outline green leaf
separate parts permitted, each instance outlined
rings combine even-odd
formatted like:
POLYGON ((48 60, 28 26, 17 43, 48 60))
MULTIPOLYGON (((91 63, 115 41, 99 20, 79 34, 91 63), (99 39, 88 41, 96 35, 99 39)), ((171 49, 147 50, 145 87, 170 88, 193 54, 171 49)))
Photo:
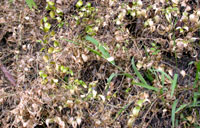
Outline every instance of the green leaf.
POLYGON ((132 84, 135 85, 142 87, 147 89, 156 91, 156 93, 159 89, 155 87, 151 86, 147 84, 141 83, 137 83, 133 81, 132 80, 132 84))
POLYGON ((55 3, 51 1, 46 2, 49 4, 47 5, 54 6, 55 4, 55 3))
POLYGON ((111 64, 115 65, 114 58, 110 56, 109 52, 96 40, 93 38, 89 36, 86 36, 85 39, 89 41, 95 45, 100 51, 105 59, 107 59, 111 64))
POLYGON ((63 14, 62 10, 58 9, 56 9, 56 13, 60 15, 61 17, 63 14))
POLYGON ((101 57, 102 57, 102 54, 99 52, 93 49, 88 47, 87 49, 97 55, 101 57))
POLYGON ((25 0, 29 8, 32 9, 33 7, 37 8, 37 6, 34 1, 35 0, 25 0))
POLYGON ((69 70, 69 68, 62 65, 60 68, 60 69, 63 73, 67 73, 69 70))
POLYGON ((175 100, 173 103, 172 108, 171 118, 172 124, 172 128, 176 127, 175 126, 175 116, 176 108, 178 101, 179 100, 175 100))
POLYGON ((157 70, 157 69, 154 71, 161 72, 168 80, 172 81, 172 78, 167 74, 163 71, 161 70, 157 70))
POLYGON ((190 104, 183 104, 178 108, 176 109, 175 113, 177 113, 189 105, 190 104))
POLYGON ((193 101, 193 105, 196 105, 197 104, 197 100, 200 95, 200 93, 198 92, 194 92, 193 101))
POLYGON ((193 87, 194 88, 196 88, 196 85, 199 79, 200 65, 200 61, 198 62, 196 62, 196 68, 197 68, 195 80, 193 87))
POLYGON ((44 71, 39 71, 40 78, 41 76, 44 80, 47 76, 48 75, 44 73, 44 71))
POLYGON ((127 73, 119 74, 112 73, 109 78, 108 77, 107 83, 110 83, 113 78, 119 75, 123 75, 129 78, 133 78, 133 76, 127 73))
POLYGON ((44 25, 44 32, 48 32, 51 27, 51 24, 46 22, 44 25))
POLYGON ((162 86, 164 86, 165 78, 164 73, 162 73, 161 76, 161 80, 162 86))
POLYGON ((145 75, 148 79, 149 80, 152 82, 154 79, 153 75, 151 71, 152 70, 147 70, 147 72, 145 72, 145 75))
POLYGON ((112 79, 118 75, 119 74, 112 73, 109 78, 108 77, 107 83, 110 83, 112 79))
POLYGON ((143 77, 137 69, 135 65, 134 58, 132 58, 131 62, 133 70, 134 70, 137 76, 143 84, 148 85, 144 78, 143 77))
POLYGON ((65 40, 69 42, 74 44, 78 45, 80 44, 71 40, 65 39, 63 37, 63 40, 65 40))
POLYGON ((58 41, 54 41, 54 47, 58 47, 60 45, 58 41))
POLYGON ((141 107, 139 106, 137 106, 133 108, 132 113, 134 117, 137 117, 139 114, 141 107))
POLYGON ((179 74, 175 74, 174 77, 173 82, 172 80, 171 91, 171 98, 173 96, 176 86, 178 75, 179 74))
POLYGON ((133 70, 134 70, 137 76, 140 80, 142 83, 137 83, 133 81, 132 84, 136 84, 135 85, 143 87, 150 90, 158 91, 159 89, 155 87, 148 85, 147 83, 141 74, 137 69, 134 62, 134 58, 132 58, 131 62, 133 70))
POLYGON ((83 1, 81 0, 80 0, 76 3, 76 7, 79 8, 83 5, 83 1))
POLYGON ((51 46, 48 50, 48 54, 49 52, 50 54, 54 52, 54 48, 52 47, 51 46))
MULTIPOLYGON (((56 17, 56 18, 59 24, 62 20, 61 17, 56 17)), ((63 24, 64 26, 64 23, 63 24)))
POLYGON ((147 100, 143 99, 141 99, 137 101, 136 104, 137 105, 140 107, 142 107, 143 103, 147 100))
POLYGON ((55 12, 54 11, 50 11, 50 13, 49 14, 52 19, 56 18, 55 17, 55 12))
POLYGON ((126 104, 128 105, 123 106, 120 110, 116 115, 114 119, 115 121, 119 116, 130 104, 126 104))

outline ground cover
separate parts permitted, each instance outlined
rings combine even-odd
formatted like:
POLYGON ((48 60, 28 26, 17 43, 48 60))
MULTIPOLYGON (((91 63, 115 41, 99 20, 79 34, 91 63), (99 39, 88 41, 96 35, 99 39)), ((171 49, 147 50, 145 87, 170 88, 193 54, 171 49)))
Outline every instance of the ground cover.
POLYGON ((64 0, 49 1, 41 0, 9 0, 11 1, 3 0, 0 3, 0 66, 1 70, 0 89, 0 127, 59 127, 63 128, 68 127, 98 127, 108 127, 119 128, 124 127, 145 128, 200 127, 200 87, 199 83, 200 65, 200 53, 199 32, 200 23, 199 19, 200 13, 200 9, 198 1, 192 0, 162 0, 148 1, 138 0, 132 1, 110 0, 72 0, 68 1, 64 0))

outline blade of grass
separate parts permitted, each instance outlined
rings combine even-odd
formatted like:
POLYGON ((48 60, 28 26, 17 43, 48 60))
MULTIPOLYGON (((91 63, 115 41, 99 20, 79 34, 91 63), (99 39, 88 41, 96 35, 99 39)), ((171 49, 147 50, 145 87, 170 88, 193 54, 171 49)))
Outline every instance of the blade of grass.
POLYGON ((79 45, 79 43, 75 42, 74 41, 62 38, 62 39, 74 44, 79 45))
POLYGON ((194 92, 193 101, 193 105, 196 105, 197 104, 197 100, 200 95, 200 93, 198 92, 194 92))
POLYGON ((99 52, 91 48, 87 47, 88 50, 101 57, 102 57, 102 54, 99 52))
POLYGON ((132 82, 133 85, 136 85, 147 89, 157 91, 155 92, 159 91, 159 89, 155 87, 151 86, 147 84, 141 83, 132 82))
POLYGON ((133 78, 133 76, 127 73, 119 74, 112 73, 109 78, 108 77, 107 83, 110 83, 113 78, 119 75, 123 75, 129 78, 133 78))
POLYGON ((164 87, 164 83, 165 79, 164 73, 162 73, 161 76, 161 82, 163 87, 164 87))
POLYGON ((176 87, 176 86, 178 75, 177 73, 176 75, 175 73, 174 78, 172 82, 171 89, 171 96, 172 98, 176 87))
POLYGON ((193 103, 188 106, 189 108, 192 107, 200 107, 200 101, 197 101, 196 104, 193 104, 193 103))
POLYGON ((171 81, 172 81, 172 78, 164 72, 165 71, 155 69, 155 71, 159 72, 165 75, 165 77, 171 81))
POLYGON ((137 76, 143 84, 148 85, 144 78, 143 77, 137 69, 135 65, 134 59, 133 57, 131 61, 132 67, 137 76))
POLYGON ((108 77, 107 83, 110 83, 114 77, 115 77, 119 74, 112 73, 109 78, 108 77))
POLYGON ((177 113, 189 105, 190 104, 183 104, 178 108, 176 109, 175 113, 177 113))
POLYGON ((114 119, 115 121, 123 111, 127 108, 129 108, 127 107, 131 104, 126 104, 128 105, 123 106, 116 115, 114 119))
POLYGON ((100 51, 105 59, 106 59, 111 63, 114 65, 115 64, 114 60, 111 60, 115 58, 112 58, 107 50, 95 39, 89 36, 86 36, 85 39, 89 41, 95 45, 100 51))
POLYGON ((194 88, 196 88, 197 83, 199 79, 200 65, 200 61, 196 63, 196 68, 197 68, 195 80, 193 87, 194 88))
POLYGON ((178 101, 179 100, 175 100, 173 103, 172 108, 171 118, 172 124, 172 128, 176 127, 175 126, 175 116, 176 108, 178 101))
POLYGON ((140 80, 142 83, 137 83, 133 81, 132 84, 143 87, 150 90, 158 91, 159 89, 155 87, 148 85, 147 83, 141 74, 137 69, 135 65, 134 59, 133 57, 131 61, 132 67, 137 76, 140 80))

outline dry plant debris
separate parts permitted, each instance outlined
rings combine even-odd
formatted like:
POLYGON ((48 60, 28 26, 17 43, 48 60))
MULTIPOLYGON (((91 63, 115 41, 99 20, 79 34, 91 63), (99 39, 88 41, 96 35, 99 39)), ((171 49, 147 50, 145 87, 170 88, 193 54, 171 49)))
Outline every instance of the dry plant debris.
POLYGON ((42 127, 76 128, 80 127, 87 128, 91 127, 96 128, 108 127, 119 128, 124 127, 133 128, 158 128, 179 127, 183 128, 194 127, 200 127, 200 44, 200 4, 198 0, 155 0, 153 1, 145 0, 50 0, 0 0, 0 63, 1 73, 0 86, 0 127, 20 127, 35 128, 42 127))

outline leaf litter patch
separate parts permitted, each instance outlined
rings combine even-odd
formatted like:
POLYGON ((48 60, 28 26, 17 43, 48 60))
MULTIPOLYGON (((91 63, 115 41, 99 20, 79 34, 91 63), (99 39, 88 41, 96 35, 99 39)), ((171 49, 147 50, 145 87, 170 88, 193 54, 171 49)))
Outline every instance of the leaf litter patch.
POLYGON ((178 84, 183 86, 188 85, 192 82, 194 82, 195 76, 194 72, 196 69, 196 68, 193 62, 196 60, 196 59, 192 57, 189 53, 183 53, 183 56, 180 58, 178 58, 176 59, 174 54, 173 53, 169 53, 165 52, 164 54, 163 52, 163 59, 162 63, 166 64, 165 65, 170 67, 173 68, 173 72, 175 75, 175 73, 179 74, 178 83, 178 84), (184 77, 182 73, 181 75, 181 71, 184 71, 186 75, 184 77))
MULTIPOLYGON (((85 114, 82 118, 82 122, 79 127, 86 127, 90 124, 98 126, 98 121, 101 121, 105 124, 98 127, 109 126, 111 127, 116 126, 121 126, 122 127, 126 125, 128 118, 130 114, 130 109, 135 106, 133 104, 119 114, 119 118, 114 123, 110 123, 110 117, 113 118, 118 114, 115 114, 123 110, 122 107, 120 107, 128 103, 128 99, 132 96, 137 95, 141 90, 133 85, 132 86, 125 80, 124 82, 122 76, 116 76, 111 83, 113 83, 113 92, 116 92, 111 99, 106 105, 99 101, 93 100, 89 102, 90 106, 85 109, 89 109, 89 112, 82 108, 80 109, 85 114), (90 118, 90 116, 95 116, 97 117, 90 118)), ((98 85, 99 91, 97 92, 101 93, 103 92, 107 82, 106 78, 107 79, 110 75, 113 70, 110 65, 108 65, 103 62, 95 60, 96 61, 86 62, 80 72, 80 79, 81 79, 87 82, 99 81, 98 85), (107 67, 101 70, 102 65, 107 67)), ((161 119, 158 117, 163 116, 164 112, 160 110, 154 113, 150 112, 146 119, 147 125, 154 127, 171 127, 171 123, 170 114, 168 113, 161 119), (164 119, 164 124, 163 122, 164 119)), ((138 24, 143 25, 142 21, 141 23, 128 25, 127 27, 132 34, 137 37, 139 36, 146 37, 151 38, 158 37, 167 39, 166 36, 161 36, 154 34, 150 35, 142 33, 138 24)), ((176 62, 183 63, 183 65, 178 64, 177 69, 181 70, 182 69, 186 68, 189 75, 191 70, 191 69, 196 70, 193 64, 191 64, 191 68, 187 66, 190 59, 184 53, 182 57, 186 57, 186 59, 178 58, 176 62)), ((59 115, 59 111, 57 111, 59 107, 63 107, 61 102, 59 103, 57 102, 53 104, 56 106, 51 108, 55 110, 54 115, 59 115)), ((143 70, 139 70, 144 78, 148 83, 148 84, 152 84, 151 79, 146 77, 145 73, 149 71, 145 69, 145 70, 141 69, 143 70)), ((173 55, 165 58, 172 59, 172 62, 168 62, 168 60, 164 60, 170 64, 166 64, 167 66, 172 65, 172 67, 175 67, 174 60, 177 59, 173 57, 173 55)), ((149 43, 144 41, 139 46, 140 51, 144 51, 145 47, 141 47, 146 43, 147 44, 149 43)), ((138 121, 135 122, 134 126, 139 126, 142 120, 138 117, 138 121)), ((72 116, 69 114, 74 112, 80 110, 74 107, 68 115, 72 116)), ((155 105, 152 109, 163 108, 155 105)), ((180 76, 177 83, 179 84, 181 83, 180 76)), ((152 60, 156 56, 150 56, 152 60)), ((120 61, 116 64, 122 65, 120 61)), ((178 73, 175 68, 174 73, 178 73)), ((31 77, 26 77, 32 81, 31 77)), ((145 56, 144 52, 140 54, 145 56)), ((93 1, 94 3, 98 3, 97 1, 93 1)), ((163 47, 162 43, 159 47, 163 47)), ((173 99, 169 99, 170 103, 173 99)), ((151 44, 146 46, 151 47, 151 44)), ((51 114, 51 111, 46 112, 51 114)), ((62 116, 67 114, 62 113, 62 116)), ((75 113, 73 116, 78 116, 75 113)), ((171 2, 166 5, 169 6, 171 2)), ((162 54, 164 50, 161 49, 162 54)), ((162 106, 167 106, 165 105, 159 104, 162 106)), ((67 125, 71 126, 68 122, 67 125)), ((98 7, 98 4, 94 5, 98 7)), ((122 64, 125 61, 121 61, 122 64)), ((33 68, 36 65, 32 65, 33 68)), ((187 79, 182 81, 188 81, 187 79)), ((98 35, 97 33, 97 38, 99 38, 98 35)), ((141 57, 137 60, 142 59, 141 57)), ((154 92, 151 96, 153 97, 154 92)), ((88 2, 87 0, 83 2, 88 2)), ((69 13, 73 11, 70 10, 69 13)), ((141 115, 143 116, 143 112, 141 115)), ((55 127, 57 127, 56 125, 55 123, 55 127)), ((130 73, 134 74, 133 72, 130 73)), ((43 118, 46 119, 46 117, 43 118)), ((116 29, 111 29, 114 30, 116 29)), ((78 33, 79 34, 80 30, 78 33)))

